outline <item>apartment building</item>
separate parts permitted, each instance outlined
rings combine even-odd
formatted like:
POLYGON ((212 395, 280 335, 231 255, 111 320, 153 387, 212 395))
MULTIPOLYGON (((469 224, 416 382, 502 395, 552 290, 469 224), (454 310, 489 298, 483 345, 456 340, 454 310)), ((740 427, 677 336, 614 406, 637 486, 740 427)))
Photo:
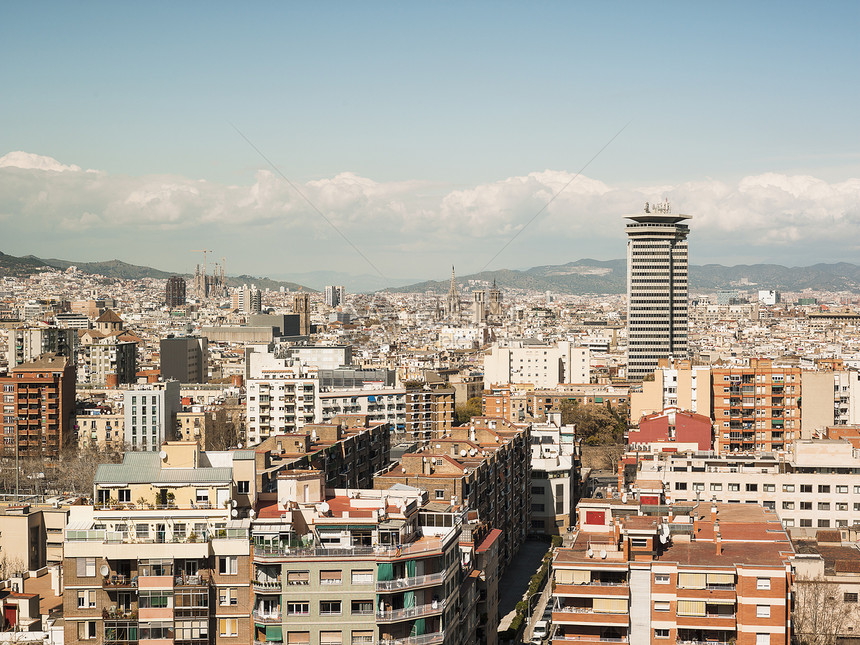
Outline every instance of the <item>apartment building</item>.
POLYGON ((587 645, 596 645, 606 641, 654 644, 715 642, 742 645, 786 645, 790 642, 791 574, 792 545, 775 514, 755 505, 683 505, 643 504, 636 500, 587 500, 579 502, 577 531, 571 547, 558 549, 553 561, 552 617, 555 631, 551 642, 556 645, 574 641, 587 645))
POLYGON ((658 413, 645 415, 639 419, 636 427, 631 427, 628 431, 628 448, 636 450, 691 451, 710 451, 713 444, 711 419, 707 416, 684 411, 676 407, 669 407, 658 413))
POLYGON ((750 359, 749 367, 712 367, 712 399, 716 449, 721 453, 744 451, 768 451, 789 449, 793 442, 801 438, 801 425, 800 402, 802 392, 800 368, 774 365, 770 359, 750 359))
POLYGON ((161 377, 165 380, 172 379, 184 383, 196 383, 200 384, 208 382, 208 339, 204 337, 190 337, 169 337, 161 339, 159 345, 159 360, 161 377))
POLYGON ((154 451, 159 450, 162 443, 176 437, 176 416, 181 409, 180 392, 180 385, 178 381, 167 381, 140 385, 123 391, 124 440, 132 450, 154 451))
POLYGON ((579 494, 580 456, 573 425, 561 425, 561 412, 552 412, 547 424, 533 424, 531 434, 531 498, 530 509, 531 513, 530 532, 544 535, 560 535, 566 532, 575 516, 575 509, 579 494))
POLYGON ((100 332, 89 330, 80 337, 81 342, 80 351, 78 355, 78 383, 114 387, 119 384, 132 384, 136 382, 137 376, 137 343, 133 341, 123 341, 118 335, 101 336, 100 332))
POLYGON ((491 527, 502 530, 499 560, 504 569, 519 549, 529 530, 531 486, 530 481, 531 427, 514 425, 502 419, 487 417, 474 417, 468 426, 455 427, 444 437, 436 437, 416 452, 404 454, 400 462, 392 465, 374 477, 374 488, 385 490, 397 484, 417 487, 428 491, 434 501, 461 504, 478 512, 478 517, 491 527))
POLYGON ((410 487, 396 487, 390 490, 337 489, 326 495, 321 472, 316 471, 286 472, 279 477, 277 500, 261 501, 253 527, 253 606, 254 640, 325 645, 357 643, 399 645, 475 643, 475 633, 461 631, 459 599, 461 584, 473 569, 461 565, 459 542, 466 512, 459 506, 430 501, 426 492, 410 487))
POLYGON ((246 356, 249 376, 246 383, 247 424, 246 437, 248 445, 257 445, 270 436, 300 431, 305 425, 315 423, 319 392, 319 382, 317 370, 292 359, 277 359, 270 353, 250 352, 246 356))
POLYGON ((615 408, 627 406, 630 399, 629 387, 609 385, 591 385, 561 384, 553 389, 520 389, 509 386, 497 386, 482 392, 482 410, 484 415, 506 418, 513 423, 521 423, 527 419, 547 420, 552 410, 560 409, 561 405, 567 401, 585 405, 590 404, 606 405, 615 408))
POLYGON ((484 387, 488 389, 495 385, 502 385, 510 383, 528 383, 537 388, 554 388, 560 383, 590 383, 590 354, 588 348, 575 346, 571 341, 558 341, 555 345, 545 344, 538 341, 523 339, 493 344, 491 351, 484 356, 484 387))
POLYGON ((77 434, 77 445, 80 450, 86 450, 92 448, 109 451, 125 449, 125 435, 124 431, 125 417, 124 413, 112 413, 98 409, 80 410, 75 418, 75 430, 77 434))
POLYGON ((643 381, 640 387, 630 392, 630 405, 631 419, 638 419, 645 415, 659 412, 668 407, 675 407, 709 417, 711 416, 711 366, 693 365, 690 361, 663 359, 658 362, 658 368, 653 371, 653 380, 643 381))
POLYGON ((0 386, 3 392, 3 455, 14 456, 16 452, 23 457, 58 457, 63 449, 73 443, 72 420, 75 410, 75 366, 71 360, 58 354, 44 354, 37 359, 21 364, 0 377, 0 386))
POLYGON ((122 464, 103 464, 97 469, 94 488, 97 505, 72 507, 65 535, 63 569, 64 588, 63 603, 66 642, 93 642, 108 645, 121 645, 141 641, 177 642, 192 645, 207 643, 247 643, 251 642, 250 589, 250 523, 247 498, 254 495, 254 452, 204 453, 196 443, 164 443, 162 455, 150 452, 127 452, 122 464))
POLYGON ((325 486, 329 488, 371 488, 374 474, 388 466, 390 461, 390 425, 372 423, 360 418, 336 419, 334 423, 307 425, 302 433, 274 435, 255 447, 259 477, 258 490, 273 492, 279 472, 314 469, 323 473, 325 486))
POLYGON ((73 360, 78 342, 78 336, 76 330, 44 326, 36 327, 20 327, 7 329, 7 364, 9 369, 33 360, 46 353, 57 353, 73 360))
POLYGON ((713 453, 659 454, 649 458, 639 455, 636 487, 658 483, 673 502, 693 503, 697 500, 715 500, 721 503, 748 505, 758 504, 777 513, 783 524, 793 537, 814 535, 816 530, 847 528, 860 523, 860 486, 851 482, 851 477, 860 474, 860 454, 848 441, 838 440, 796 440, 789 455, 768 453, 718 456, 713 453))
POLYGON ((453 388, 437 388, 408 389, 405 400, 406 414, 405 431, 407 435, 414 439, 424 441, 443 436, 451 431, 453 422, 455 392, 453 388))

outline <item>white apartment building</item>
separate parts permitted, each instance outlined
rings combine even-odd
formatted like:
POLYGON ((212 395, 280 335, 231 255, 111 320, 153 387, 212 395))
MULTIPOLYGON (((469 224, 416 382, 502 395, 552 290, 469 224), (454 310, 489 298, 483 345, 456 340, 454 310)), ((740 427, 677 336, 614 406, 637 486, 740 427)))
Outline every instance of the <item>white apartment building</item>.
POLYGON ((319 395, 319 413, 318 418, 324 423, 330 421, 333 417, 344 414, 354 414, 367 415, 369 424, 390 423, 391 427, 399 431, 404 431, 407 419, 406 405, 407 391, 403 388, 380 388, 378 389, 361 389, 335 390, 328 392, 324 392, 319 395))
POLYGON ((133 451, 159 451, 164 441, 173 439, 176 426, 176 414, 181 410, 180 383, 174 380, 163 382, 138 385, 123 392, 124 415, 124 439, 128 447, 133 451))
POLYGON ((247 417, 246 438, 249 446, 257 445, 271 435, 296 432, 308 424, 315 422, 319 393, 318 369, 306 366, 300 361, 292 359, 277 359, 271 353, 248 352, 246 356, 248 378, 246 384, 246 395, 247 417))
POLYGON ((641 380, 656 368, 661 358, 686 358, 688 351, 688 249, 686 240, 689 230, 686 220, 690 219, 690 215, 672 214, 666 204, 646 205, 644 213, 626 217, 632 221, 626 225, 628 240, 627 248, 628 362, 628 379, 641 380))
POLYGON ((37 327, 25 327, 9 329, 7 333, 7 360, 9 369, 34 360, 46 353, 59 353, 74 360, 75 352, 78 343, 76 330, 53 327, 41 326, 37 327))
POLYGON ((529 383, 540 389, 553 389, 560 383, 590 383, 590 353, 588 348, 575 346, 571 341, 560 341, 553 345, 525 339, 493 344, 490 352, 484 356, 484 385, 486 389, 494 385, 529 383))
POLYGON ((530 530, 535 533, 550 535, 564 534, 570 526, 574 516, 577 493, 578 467, 575 439, 575 425, 561 425, 561 412, 552 412, 547 424, 532 424, 531 439, 531 497, 530 530))
POLYGON ((786 529, 795 537, 814 534, 819 529, 846 528, 860 523, 860 452, 849 443, 841 440, 794 441, 793 453, 783 457, 774 453, 736 454, 720 457, 710 453, 664 453, 651 460, 640 461, 636 486, 641 490, 653 486, 654 482, 662 482, 667 499, 673 502, 708 503, 712 500, 722 503, 759 504, 777 513, 786 529))

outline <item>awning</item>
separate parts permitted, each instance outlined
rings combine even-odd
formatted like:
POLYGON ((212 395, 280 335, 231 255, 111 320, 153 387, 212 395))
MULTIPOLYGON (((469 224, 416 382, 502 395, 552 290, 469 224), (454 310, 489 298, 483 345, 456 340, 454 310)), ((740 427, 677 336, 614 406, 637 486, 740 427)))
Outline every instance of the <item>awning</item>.
POLYGON ((283 642, 282 626, 280 625, 266 625, 266 641, 276 641, 283 642))

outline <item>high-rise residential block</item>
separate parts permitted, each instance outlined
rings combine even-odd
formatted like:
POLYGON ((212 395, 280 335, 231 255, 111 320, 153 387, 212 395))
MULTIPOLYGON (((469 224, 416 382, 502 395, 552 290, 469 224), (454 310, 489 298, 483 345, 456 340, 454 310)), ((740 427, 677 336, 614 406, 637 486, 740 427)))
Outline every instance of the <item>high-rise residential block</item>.
POLYGON ((627 248, 628 360, 627 365, 628 379, 641 380, 656 368, 661 358, 686 358, 688 353, 688 253, 687 240, 689 215, 673 214, 667 203, 651 206, 646 203, 645 212, 627 217, 631 222, 626 225, 628 240, 627 248))
POLYGON ((186 302, 186 283, 185 279, 179 276, 172 276, 167 281, 165 291, 165 300, 167 307, 171 308, 184 306, 186 302))
POLYGON ((208 339, 204 337, 168 337, 160 340, 160 367, 162 379, 174 379, 182 383, 206 383, 208 378, 208 339))

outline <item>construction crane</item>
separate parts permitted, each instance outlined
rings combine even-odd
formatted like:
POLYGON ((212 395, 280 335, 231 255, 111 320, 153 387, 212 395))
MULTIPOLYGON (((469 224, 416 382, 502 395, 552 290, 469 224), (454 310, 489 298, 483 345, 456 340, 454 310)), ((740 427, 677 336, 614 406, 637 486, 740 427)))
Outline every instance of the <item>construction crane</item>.
POLYGON ((204 249, 200 249, 202 250, 191 250, 191 252, 200 252, 204 254, 204 259, 203 274, 206 275, 207 259, 207 253, 212 252, 212 250, 204 249))

